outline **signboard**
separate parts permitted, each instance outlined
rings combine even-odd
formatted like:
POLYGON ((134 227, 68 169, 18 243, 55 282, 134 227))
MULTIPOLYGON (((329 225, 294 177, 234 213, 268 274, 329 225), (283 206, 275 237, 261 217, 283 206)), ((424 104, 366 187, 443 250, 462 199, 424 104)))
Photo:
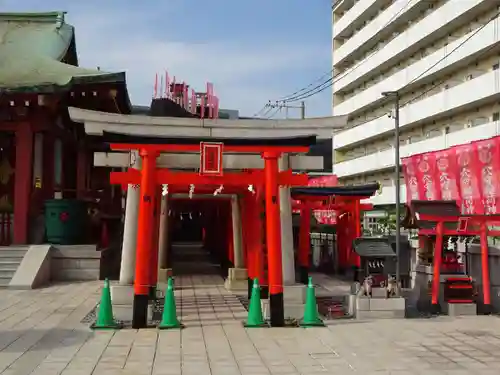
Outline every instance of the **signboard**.
POLYGON ((489 139, 477 141, 437 151, 414 155, 402 159, 403 174, 407 188, 407 195, 406 199, 408 203, 412 200, 456 200, 463 214, 500 214, 500 137, 494 137, 489 139))
POLYGON ((223 176, 223 143, 207 142, 200 142, 200 175, 205 176, 223 176))

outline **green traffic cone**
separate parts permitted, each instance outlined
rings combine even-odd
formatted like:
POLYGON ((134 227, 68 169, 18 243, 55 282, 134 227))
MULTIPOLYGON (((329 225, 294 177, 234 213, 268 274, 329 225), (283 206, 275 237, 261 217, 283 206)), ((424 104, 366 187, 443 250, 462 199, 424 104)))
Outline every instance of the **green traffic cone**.
POLYGON ((260 294, 260 289, 257 277, 253 284, 251 298, 249 303, 248 316, 247 321, 245 327, 251 328, 258 327, 263 327, 267 325, 263 318, 261 303, 260 294))
POLYGON ((105 278, 104 285, 102 290, 101 301, 99 305, 97 319, 95 323, 90 328, 98 330, 111 329, 117 329, 121 328, 121 325, 117 323, 114 319, 112 307, 111 296, 110 291, 109 280, 105 278))
POLYGON ((303 319, 300 321, 299 325, 302 327, 311 327, 324 326, 323 322, 319 316, 314 286, 312 281, 312 277, 309 277, 309 280, 306 293, 306 301, 303 319))
POLYGON ((175 301, 173 280, 171 276, 168 280, 167 287, 165 294, 165 299, 163 312, 162 316, 162 320, 157 328, 161 329, 168 329, 183 328, 177 317, 176 312, 176 305, 175 301))

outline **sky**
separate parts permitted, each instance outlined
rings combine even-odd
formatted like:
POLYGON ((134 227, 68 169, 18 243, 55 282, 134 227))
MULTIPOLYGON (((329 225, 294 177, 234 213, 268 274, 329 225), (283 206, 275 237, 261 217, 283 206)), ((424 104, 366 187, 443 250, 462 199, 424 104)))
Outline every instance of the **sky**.
MULTIPOLYGON (((215 91, 220 100, 220 108, 239 109, 241 115, 252 116, 270 100, 274 101, 291 94, 317 80, 331 69, 331 0, 99 0, 0 0, 0 12, 67 11, 66 21, 75 26, 79 65, 89 68, 99 67, 105 71, 126 71, 129 94, 134 104, 149 105, 153 92, 155 74, 167 71, 179 81, 186 81, 197 91, 204 91, 206 81, 213 82, 215 91)), ((306 100, 306 116, 329 116, 331 112, 331 90, 327 90, 306 100)), ((290 109, 289 117, 298 117, 300 113, 298 109, 290 109)))

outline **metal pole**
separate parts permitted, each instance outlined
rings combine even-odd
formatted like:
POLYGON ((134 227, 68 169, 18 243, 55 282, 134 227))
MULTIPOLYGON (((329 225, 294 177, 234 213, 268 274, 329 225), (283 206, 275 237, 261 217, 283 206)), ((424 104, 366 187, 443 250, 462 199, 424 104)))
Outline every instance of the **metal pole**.
POLYGON ((396 296, 400 296, 401 292, 400 287, 401 289, 400 260, 400 242, 401 238, 400 225, 400 160, 400 144, 399 121, 400 104, 399 101, 400 97, 398 92, 395 92, 395 141, 395 177, 396 181, 395 186, 396 192, 395 196, 396 200, 396 208, 395 212, 396 216, 396 260, 395 264, 396 268, 396 296))
POLYGON ((305 101, 302 101, 301 104, 300 108, 301 110, 301 119, 305 119, 305 101))

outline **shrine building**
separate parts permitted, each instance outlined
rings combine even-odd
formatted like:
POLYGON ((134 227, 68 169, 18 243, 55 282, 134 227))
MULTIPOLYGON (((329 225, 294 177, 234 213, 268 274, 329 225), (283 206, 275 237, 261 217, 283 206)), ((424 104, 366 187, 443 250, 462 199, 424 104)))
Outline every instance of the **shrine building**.
MULTIPOLYGON (((333 133, 346 125, 346 116, 297 120, 219 119, 219 102, 210 83, 203 92, 196 92, 185 83, 165 82, 165 92, 154 96, 150 110, 138 109, 130 104, 124 73, 110 73, 78 66, 74 28, 66 22, 64 12, 31 14, 0 14, 0 91, 0 254, 22 249, 20 259, 30 254, 32 244, 67 246, 96 243, 103 257, 112 246, 119 248, 119 282, 113 289, 113 304, 130 304, 134 325, 139 328, 145 326, 148 301, 158 282, 164 280, 172 271, 169 261, 169 248, 173 240, 200 242, 218 254, 227 269, 227 289, 247 289, 252 279, 259 278, 269 294, 271 324, 283 325, 285 287, 295 285, 295 257, 292 228, 292 195, 297 208, 303 212, 301 223, 302 254, 298 258, 303 280, 307 275, 310 237, 306 226, 311 209, 340 209, 350 213, 343 219, 346 234, 342 248, 344 267, 356 266, 357 261, 352 250, 351 237, 360 234, 359 219, 360 199, 372 195, 378 187, 368 187, 361 198, 347 188, 341 189, 343 198, 335 200, 333 192, 308 189, 309 173, 331 171, 331 145, 333 133)), ((10 286, 18 270, 0 270, 0 281, 10 286)), ((112 262, 101 258, 100 275, 112 262)))

